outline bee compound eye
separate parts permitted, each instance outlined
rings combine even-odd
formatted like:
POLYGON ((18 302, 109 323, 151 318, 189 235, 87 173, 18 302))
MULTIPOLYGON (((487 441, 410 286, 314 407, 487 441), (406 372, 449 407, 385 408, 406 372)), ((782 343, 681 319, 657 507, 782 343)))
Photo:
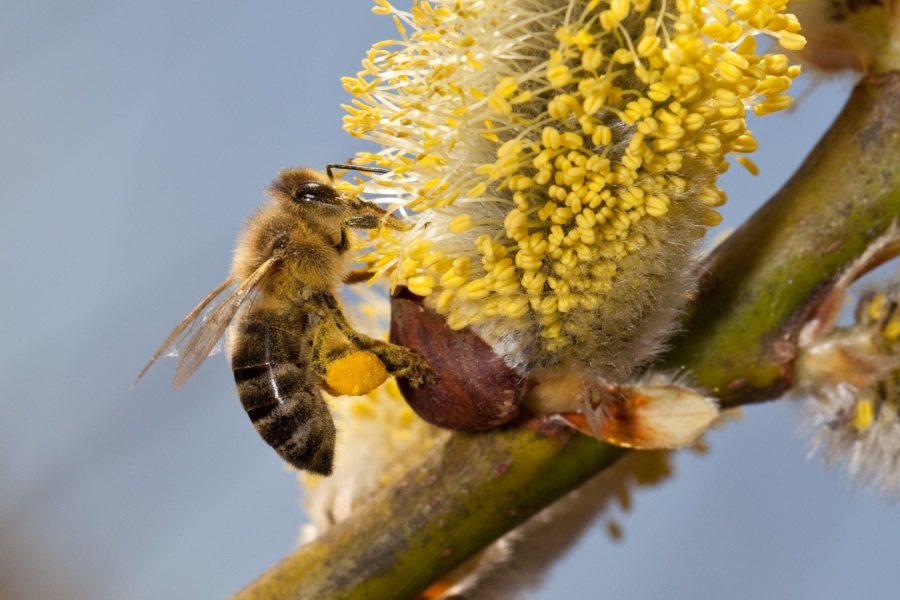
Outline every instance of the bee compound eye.
POLYGON ((298 187, 292 197, 296 203, 301 204, 312 202, 327 204, 336 204, 336 194, 334 190, 331 186, 321 182, 315 181, 310 181, 302 184, 298 187))

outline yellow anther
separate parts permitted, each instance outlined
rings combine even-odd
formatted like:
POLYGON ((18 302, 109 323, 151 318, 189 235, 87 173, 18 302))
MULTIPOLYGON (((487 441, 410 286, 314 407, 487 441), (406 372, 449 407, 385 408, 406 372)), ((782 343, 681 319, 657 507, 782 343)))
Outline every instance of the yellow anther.
POLYGON ((484 278, 479 278, 468 283, 458 290, 459 297, 469 300, 481 300, 489 296, 490 292, 486 287, 484 278))
POLYGON ((852 425, 858 431, 862 431, 870 427, 874 420, 874 405, 871 399, 861 399, 856 402, 852 425))
POLYGON ((887 341, 894 342, 900 337, 900 319, 893 318, 886 323, 882 330, 882 334, 887 341))
POLYGON ((547 72, 547 78, 551 85, 557 88, 563 87, 572 81, 573 76, 568 66, 561 64, 549 68, 547 72))
POLYGON ((413 293, 423 297, 428 296, 432 293, 437 282, 434 277, 422 275, 412 277, 407 280, 407 288, 413 293))
POLYGON ((867 312, 868 318, 872 321, 877 321, 881 319, 887 302, 887 298, 885 294, 881 292, 877 292, 872 298, 868 306, 867 312))
POLYGON ((448 229, 451 233, 456 234, 462 233, 468 230, 472 227, 473 223, 472 217, 466 213, 455 216, 448 224, 448 229))
POLYGON ((735 160, 745 168, 746 168, 748 172, 755 176, 759 174, 759 169, 757 165, 750 159, 746 157, 742 156, 735 156, 735 160))
POLYGON ((651 196, 645 200, 645 209, 648 214, 654 217, 663 217, 668 211, 668 205, 662 198, 655 196, 651 196))
POLYGON ((803 49, 806 44, 806 40, 801 34, 786 31, 782 31, 778 37, 780 45, 787 50, 798 51, 803 49))
POLYGON ((744 134, 734 141, 732 147, 733 151, 743 153, 752 153, 758 148, 758 141, 749 134, 744 134))
POLYGON ((428 254, 434 245, 433 240, 417 240, 412 243, 407 251, 407 256, 416 261, 421 262, 428 254))
POLYGON ((552 127, 545 127, 542 131, 542 143, 545 148, 552 149, 558 149, 561 145, 561 136, 558 130, 552 127))
POLYGON ((710 154, 717 152, 721 147, 721 141, 716 136, 708 134, 702 134, 704 135, 698 136, 696 145, 698 150, 705 153, 710 154))
POLYGON ((436 304, 436 309, 440 312, 445 312, 456 295, 455 291, 451 289, 444 289, 438 296, 436 304))

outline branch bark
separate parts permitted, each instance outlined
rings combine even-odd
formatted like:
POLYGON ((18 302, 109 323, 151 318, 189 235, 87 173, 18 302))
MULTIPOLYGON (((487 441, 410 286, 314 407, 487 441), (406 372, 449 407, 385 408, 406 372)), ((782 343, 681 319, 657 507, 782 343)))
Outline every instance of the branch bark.
MULTIPOLYGON (((700 291, 685 320, 685 328, 661 363, 662 368, 683 370, 728 407, 776 398, 791 387, 798 332, 844 269, 900 216, 900 73, 868 77, 858 85, 838 119, 791 180, 711 257, 700 291)), ((453 434, 394 486, 381 492, 346 521, 337 525, 311 544, 301 547, 234 597, 241 600, 331 598, 415 598, 433 582, 499 537, 617 460, 628 451, 561 429, 518 426, 476 434, 453 434)))

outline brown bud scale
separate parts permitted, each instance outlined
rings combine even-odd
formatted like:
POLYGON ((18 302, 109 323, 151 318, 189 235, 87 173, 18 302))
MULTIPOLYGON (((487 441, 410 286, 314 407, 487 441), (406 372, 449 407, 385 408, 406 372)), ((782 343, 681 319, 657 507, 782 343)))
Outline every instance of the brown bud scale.
POLYGON ((391 319, 390 342, 407 347, 425 358, 438 379, 433 383, 426 383, 414 388, 403 379, 398 380, 400 388, 409 404, 420 417, 432 424, 454 430, 475 431, 496 427, 517 418, 526 383, 525 378, 506 365, 482 339, 468 329, 456 331, 449 328, 443 316, 424 306, 422 299, 401 288, 391 299, 391 319))

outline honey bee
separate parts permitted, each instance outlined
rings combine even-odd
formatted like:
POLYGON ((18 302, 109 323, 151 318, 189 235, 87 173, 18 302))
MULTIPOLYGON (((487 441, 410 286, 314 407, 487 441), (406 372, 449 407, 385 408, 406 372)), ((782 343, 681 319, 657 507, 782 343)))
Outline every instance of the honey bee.
POLYGON ((347 321, 336 296, 338 285, 353 277, 351 267, 354 258, 352 229, 371 229, 384 226, 399 231, 410 227, 374 203, 343 194, 333 186, 333 168, 385 173, 383 169, 334 164, 327 167, 325 175, 306 168, 284 169, 267 189, 269 200, 250 217, 238 240, 230 276, 181 321, 148 362, 136 381, 164 354, 180 355, 174 377, 175 388, 181 388, 225 335, 239 398, 259 434, 283 459, 295 467, 326 475, 332 471, 336 428, 321 392, 330 365, 355 353, 366 352, 380 360, 386 374, 406 378, 415 387, 433 377, 425 360, 406 348, 358 334, 347 321))

